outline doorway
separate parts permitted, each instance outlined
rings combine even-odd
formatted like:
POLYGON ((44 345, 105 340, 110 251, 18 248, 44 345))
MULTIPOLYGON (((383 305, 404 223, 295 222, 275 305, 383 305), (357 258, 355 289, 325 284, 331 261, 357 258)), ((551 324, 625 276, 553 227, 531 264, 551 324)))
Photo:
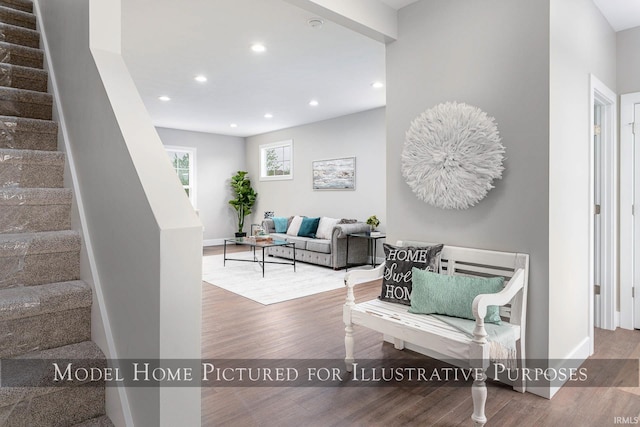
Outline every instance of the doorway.
POLYGON ((640 299, 637 294, 639 290, 637 284, 640 277, 640 215, 636 213, 635 201, 640 200, 640 150, 635 148, 636 139, 640 129, 640 93, 633 93, 621 95, 620 127, 620 253, 620 327, 627 329, 640 329, 640 299))
POLYGON ((590 151, 591 155, 590 176, 590 197, 591 201, 589 258, 591 267, 589 276, 590 296, 590 309, 591 353, 593 353, 593 327, 611 330, 616 329, 617 261, 617 166, 616 110, 617 96, 596 77, 591 76, 591 127, 590 151))

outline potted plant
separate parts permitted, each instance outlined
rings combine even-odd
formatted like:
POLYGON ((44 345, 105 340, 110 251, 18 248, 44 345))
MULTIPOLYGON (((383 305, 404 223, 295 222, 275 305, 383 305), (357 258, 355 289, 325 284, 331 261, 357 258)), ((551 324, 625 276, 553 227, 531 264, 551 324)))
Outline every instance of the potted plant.
POLYGON ((371 215, 366 221, 366 225, 367 223, 370 227, 372 232, 379 226, 380 222, 376 215, 371 215))
POLYGON ((257 194, 251 186, 251 181, 247 176, 248 172, 244 171, 239 171, 231 177, 230 185, 232 189, 234 197, 233 199, 229 200, 229 204, 235 209, 237 215, 238 225, 238 230, 235 235, 238 237, 243 237, 247 235, 243 230, 245 217, 251 214, 251 210, 256 202, 257 194))

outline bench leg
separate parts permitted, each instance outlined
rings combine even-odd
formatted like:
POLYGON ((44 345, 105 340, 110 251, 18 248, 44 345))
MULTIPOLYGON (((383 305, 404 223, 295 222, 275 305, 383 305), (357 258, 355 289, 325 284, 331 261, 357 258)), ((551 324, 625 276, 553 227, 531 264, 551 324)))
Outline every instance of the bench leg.
POLYGON ((405 341, 395 337, 393 338, 394 344, 394 348, 398 350, 404 350, 405 346, 405 341))
POLYGON ((485 414, 485 405, 487 397, 486 378, 485 370, 480 368, 474 368, 474 381, 472 387, 472 397, 474 410, 471 418, 473 421, 475 426, 479 427, 484 426, 487 420, 485 414))
POLYGON ((346 369, 349 373, 353 371, 354 355, 354 343, 353 328, 352 324, 347 324, 345 328, 345 342, 346 357, 345 359, 346 369))

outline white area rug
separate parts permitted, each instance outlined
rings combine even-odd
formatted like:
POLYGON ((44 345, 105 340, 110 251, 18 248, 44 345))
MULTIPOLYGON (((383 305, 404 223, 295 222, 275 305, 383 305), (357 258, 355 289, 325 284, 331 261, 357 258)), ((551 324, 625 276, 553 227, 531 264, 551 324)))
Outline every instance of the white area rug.
MULTIPOLYGON (((297 262, 295 273, 292 265, 286 264, 281 265, 268 263, 265 267, 265 278, 262 277, 262 269, 258 263, 228 260, 223 267, 223 255, 203 256, 203 281, 222 288, 265 305, 271 304, 307 296, 344 287, 344 270, 335 271, 330 268, 297 262)), ((251 252, 228 253, 228 257, 234 258, 251 259, 251 252)), ((279 258, 269 258, 268 261, 279 261, 279 258)))

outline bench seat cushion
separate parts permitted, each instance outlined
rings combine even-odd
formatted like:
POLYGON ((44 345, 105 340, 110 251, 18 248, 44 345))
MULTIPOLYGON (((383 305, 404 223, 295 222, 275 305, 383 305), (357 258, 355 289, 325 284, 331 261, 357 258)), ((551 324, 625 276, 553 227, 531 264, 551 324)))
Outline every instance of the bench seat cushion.
MULTIPOLYGON (((430 315, 414 314, 408 312, 409 307, 401 304, 387 302, 378 299, 356 304, 351 311, 352 323, 369 327, 385 334, 432 350, 453 361, 468 361, 470 357, 469 350, 472 338, 454 327, 430 315)), ((515 336, 520 337, 520 327, 503 321, 501 325, 506 325, 514 329, 515 336)))

